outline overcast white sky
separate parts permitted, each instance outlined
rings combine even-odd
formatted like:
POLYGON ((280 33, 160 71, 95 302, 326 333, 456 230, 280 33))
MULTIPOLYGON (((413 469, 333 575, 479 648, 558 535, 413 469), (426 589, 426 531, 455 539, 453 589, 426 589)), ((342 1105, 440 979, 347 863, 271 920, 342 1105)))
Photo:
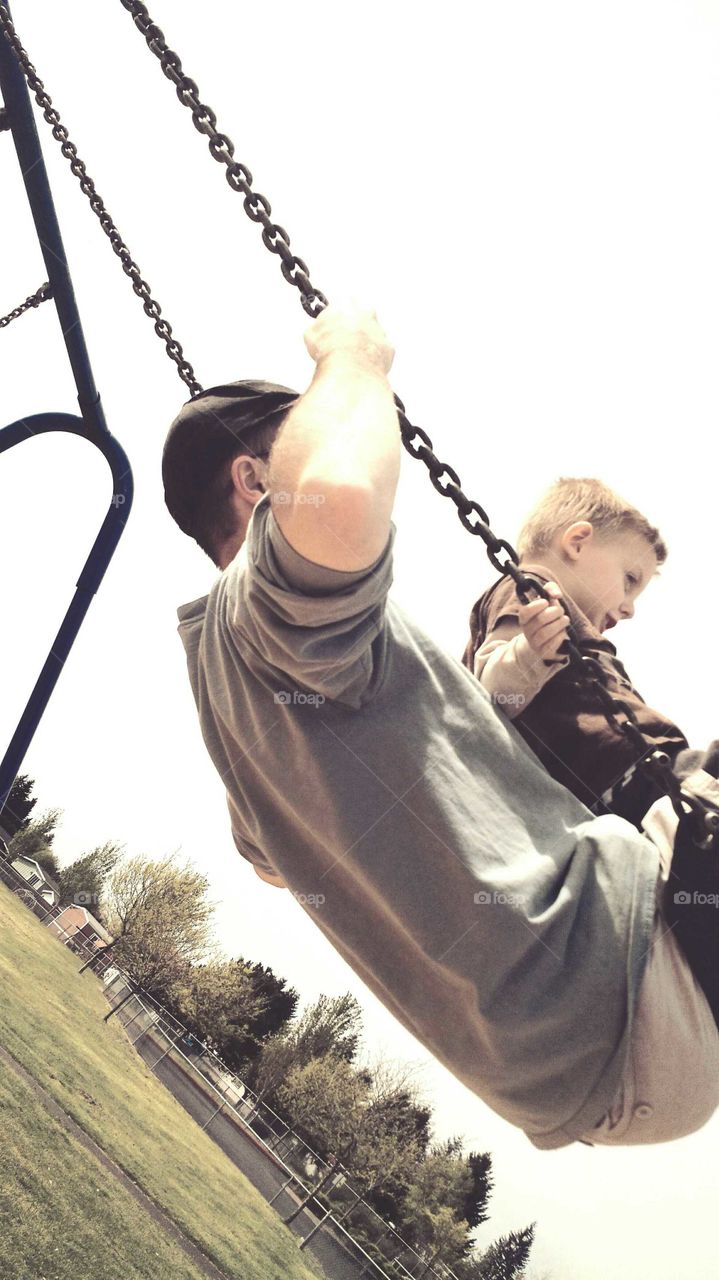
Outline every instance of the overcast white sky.
MULTIPOLYGON (((374 304, 398 348, 392 382, 416 420, 511 541, 528 506, 557 475, 598 475, 647 512, 669 541, 670 561, 613 639, 643 697, 674 716, 698 746, 719 732, 714 681, 717 599, 712 580, 719 338, 719 0, 518 0, 421 6, 398 0, 229 6, 218 0, 153 0, 151 11, 231 138, 319 286, 333 301, 355 293, 374 304)), ((159 462, 164 436, 186 393, 44 124, 43 140, 87 337, 110 428, 131 455, 137 487, 133 516, 25 762, 43 806, 65 809, 56 847, 68 859, 109 838, 155 856, 179 848, 210 875, 224 948, 269 963, 308 999, 352 989, 365 1007, 367 1040, 394 1056, 419 1062, 441 1136, 461 1131, 469 1148, 492 1151, 496 1190, 480 1243, 537 1220, 534 1265, 556 1280, 716 1280, 717 1118, 693 1138, 652 1148, 539 1152, 442 1070, 366 991, 288 894, 262 884, 233 849, 221 785, 202 743, 176 625, 175 607, 208 591, 214 567, 173 525, 163 505, 159 462)), ((14 0, 16 25, 83 158, 204 385, 254 375, 305 388, 313 371, 301 339, 308 320, 155 62, 118 0, 14 0)), ((70 437, 34 440, 1 457, 0 537, 5 548, 0 703, 4 741, 10 738, 112 494, 108 469, 90 445, 70 437)), ((464 647, 469 609, 492 575, 481 548, 430 484, 423 466, 404 454, 397 503, 394 597, 456 657, 464 647)), ((4 422, 46 410, 76 411, 74 390, 51 303, 0 334, 4 422)), ((0 315, 34 291, 46 278, 8 134, 0 134, 3 222, 0 315)))

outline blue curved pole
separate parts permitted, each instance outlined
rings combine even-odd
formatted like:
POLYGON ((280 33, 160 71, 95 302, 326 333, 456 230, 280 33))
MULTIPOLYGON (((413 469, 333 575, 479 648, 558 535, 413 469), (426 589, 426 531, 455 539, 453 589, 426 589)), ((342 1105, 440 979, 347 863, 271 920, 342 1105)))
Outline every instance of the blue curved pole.
POLYGON ((0 430, 0 454, 34 436, 54 431, 66 431, 86 439, 104 454, 112 474, 112 494, 109 509, 76 584, 76 591, 0 766, 0 818, 9 793, 93 597, 107 569, 130 513, 133 491, 132 473, 126 453, 109 431, 94 380, 60 230, 24 76, 8 43, 0 37, 0 86, 4 107, 1 115, 0 144, 12 137, 53 295, 53 299, 77 390, 81 417, 63 413, 43 413, 16 421, 0 430))
MULTIPOLYGON (((133 482, 127 456, 121 446, 108 431, 102 439, 92 442, 103 452, 112 473, 113 489, 108 511, 77 582, 75 592, 0 766, 0 814, 36 730, 43 715, 69 653, 122 534, 132 502, 133 482)), ((87 438, 86 426, 82 418, 60 413, 47 413, 23 419, 0 430, 0 453, 42 433, 64 431, 87 438)))

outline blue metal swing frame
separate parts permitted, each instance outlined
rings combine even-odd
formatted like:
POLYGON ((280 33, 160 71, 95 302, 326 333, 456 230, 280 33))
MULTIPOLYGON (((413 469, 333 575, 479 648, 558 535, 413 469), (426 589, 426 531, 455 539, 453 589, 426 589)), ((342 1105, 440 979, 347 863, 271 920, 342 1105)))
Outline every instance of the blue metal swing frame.
POLYGON ((127 455, 108 429, 91 368, 55 208, 25 79, 10 46, 0 35, 0 89, 5 108, 0 146, 7 130, 13 140, 42 253, 63 338, 77 388, 80 416, 59 412, 40 413, 0 428, 0 454, 27 439, 49 432, 67 432, 82 437, 98 448, 108 462, 112 476, 112 494, 109 509, 76 584, 75 593, 5 754, 0 764, 0 823, 6 800, 93 598, 111 560, 129 516, 133 494, 133 478, 127 455))

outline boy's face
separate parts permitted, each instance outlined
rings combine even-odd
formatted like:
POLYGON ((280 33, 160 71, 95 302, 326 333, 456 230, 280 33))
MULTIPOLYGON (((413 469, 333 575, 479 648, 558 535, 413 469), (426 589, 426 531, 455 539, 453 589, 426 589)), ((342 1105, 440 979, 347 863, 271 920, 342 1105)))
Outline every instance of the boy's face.
POLYGON ((562 539, 562 555, 567 565, 562 578, 563 585, 598 631, 604 632, 620 621, 633 616, 635 602, 658 569, 657 557, 652 547, 640 533, 630 530, 602 539, 588 522, 583 522, 566 531, 562 539))

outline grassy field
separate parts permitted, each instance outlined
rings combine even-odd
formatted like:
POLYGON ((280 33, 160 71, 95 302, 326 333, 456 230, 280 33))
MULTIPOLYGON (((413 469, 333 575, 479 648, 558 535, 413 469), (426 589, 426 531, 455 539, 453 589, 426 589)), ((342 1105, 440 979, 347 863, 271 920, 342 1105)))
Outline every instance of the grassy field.
POLYGON ((174 1276, 181 1280, 202 1280, 202 1275, 179 1248, 166 1238, 124 1189, 109 1181, 94 1159, 47 1112, 25 1083, 9 1074, 0 1079, 0 1115, 2 1119, 2 1141, 0 1145, 0 1220, 2 1236, 2 1275, 7 1280, 77 1280, 77 1276, 136 1277, 174 1276))
MULTIPOLYGON (((0 883, 0 1042, 75 1120, 168 1214, 171 1218, 232 1280, 314 1280, 323 1273, 312 1257, 298 1253, 297 1240, 239 1170, 224 1156, 145 1066, 115 1022, 102 1022, 108 1006, 93 975, 78 976, 79 961, 0 883)), ((143 1209, 42 1107, 26 1086, 3 1072, 0 1094, 0 1231, 3 1280, 77 1280, 78 1275, 166 1280, 195 1280, 201 1273, 149 1218, 143 1209), (68 1243, 57 1252, 58 1236, 68 1243), (84 1260, 78 1269, 78 1248, 84 1260)))

